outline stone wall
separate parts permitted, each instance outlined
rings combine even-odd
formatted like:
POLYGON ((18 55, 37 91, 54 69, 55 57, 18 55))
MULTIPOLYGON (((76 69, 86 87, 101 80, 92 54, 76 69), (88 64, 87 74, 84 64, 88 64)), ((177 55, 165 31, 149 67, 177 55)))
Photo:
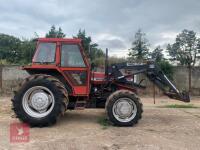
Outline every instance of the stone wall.
MULTIPOLYGON (((174 68, 174 81, 176 84, 177 88, 181 89, 185 89, 188 90, 188 68, 180 66, 174 68)), ((193 95, 200 95, 200 67, 194 67, 196 68, 192 69, 192 73, 191 84, 192 88, 191 91, 193 95)))
POLYGON ((2 68, 0 73, 2 77, 0 80, 1 84, 0 91, 1 89, 1 94, 11 94, 16 87, 17 89, 17 86, 24 78, 28 76, 28 72, 27 74, 26 71, 21 70, 19 66, 0 66, 0 68, 2 68))
MULTIPOLYGON (((0 90, 1 94, 7 94, 7 95, 12 93, 13 89, 15 89, 17 86, 24 78, 28 76, 28 75, 26 72, 26 71, 21 70, 19 66, 0 66, 0 90)), ((179 89, 188 89, 188 70, 186 67, 176 66, 178 67, 174 67, 174 81, 172 81, 176 86, 179 89)), ((192 95, 199 95, 200 97, 200 67, 195 67, 192 71, 192 95)), ((142 83, 148 87, 144 90, 141 90, 140 93, 143 94, 149 95, 153 95, 154 87, 152 83, 147 79, 142 83)), ((156 94, 160 94, 159 95, 162 93, 159 89, 155 88, 156 94)), ((147 78, 141 75, 137 78, 141 79, 142 78, 147 78)))
MULTIPOLYGON (((174 68, 174 72, 173 79, 172 83, 180 90, 188 90, 188 82, 189 84, 188 77, 188 68, 186 67, 181 66, 177 66, 175 67, 174 68)), ((191 94, 195 96, 200 96, 200 67, 195 67, 192 71, 191 85, 192 87, 191 94)), ((139 80, 143 78, 145 79, 144 86, 145 84, 147 88, 146 89, 141 91, 141 93, 149 95, 153 95, 154 91, 154 87, 153 83, 152 83, 143 75, 139 75, 138 79, 136 80, 139 80)), ((159 95, 163 94, 162 93, 159 89, 155 87, 155 93, 159 95)))

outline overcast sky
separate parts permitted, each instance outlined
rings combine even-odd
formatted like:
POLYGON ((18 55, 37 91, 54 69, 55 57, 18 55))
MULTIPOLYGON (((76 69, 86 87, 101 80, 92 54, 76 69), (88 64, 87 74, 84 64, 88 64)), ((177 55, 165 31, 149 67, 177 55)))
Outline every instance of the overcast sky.
POLYGON ((76 34, 80 28, 85 29, 87 34, 91 36, 93 40, 98 43, 100 48, 109 48, 111 55, 125 56, 128 48, 130 48, 135 32, 140 28, 145 32, 152 47, 159 45, 164 47, 166 43, 173 42, 176 35, 184 29, 191 29, 197 32, 200 32, 200 0, 0 0, 0 33, 10 34, 20 38, 24 37, 29 38, 33 37, 35 31, 39 36, 43 37, 50 27, 52 25, 60 26, 63 30, 67 37, 71 37, 76 34))

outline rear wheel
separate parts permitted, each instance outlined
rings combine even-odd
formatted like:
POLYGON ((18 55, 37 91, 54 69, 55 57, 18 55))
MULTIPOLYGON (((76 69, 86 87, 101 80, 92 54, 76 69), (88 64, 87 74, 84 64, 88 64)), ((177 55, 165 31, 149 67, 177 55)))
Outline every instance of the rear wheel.
POLYGON ((118 90, 110 95, 107 100, 106 105, 106 109, 109 120, 115 125, 120 126, 131 126, 137 123, 140 118, 141 120, 143 110, 141 101, 140 100, 133 92, 126 90, 118 90))
POLYGON ((22 84, 12 100, 13 108, 14 111, 17 117, 22 121, 27 123, 32 126, 41 126, 39 127, 51 125, 55 123, 60 115, 65 112, 68 102, 68 97, 67 92, 63 85, 60 81, 53 77, 48 75, 35 75, 28 77, 22 84))

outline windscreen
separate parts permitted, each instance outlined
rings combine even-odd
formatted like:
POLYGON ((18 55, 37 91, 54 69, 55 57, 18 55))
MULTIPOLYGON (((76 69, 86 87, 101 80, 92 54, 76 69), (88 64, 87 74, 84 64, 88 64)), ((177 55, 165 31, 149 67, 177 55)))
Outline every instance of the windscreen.
POLYGON ((39 43, 36 53, 34 57, 33 62, 38 63, 54 63, 55 61, 56 45, 56 43, 39 43))

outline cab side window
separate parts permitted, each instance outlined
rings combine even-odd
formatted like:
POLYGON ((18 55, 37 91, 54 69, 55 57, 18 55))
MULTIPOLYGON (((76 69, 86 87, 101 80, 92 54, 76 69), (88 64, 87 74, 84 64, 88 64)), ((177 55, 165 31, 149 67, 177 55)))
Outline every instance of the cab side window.
POLYGON ((64 67, 86 67, 83 59, 78 45, 74 44, 62 44, 61 49, 61 66, 64 67))

